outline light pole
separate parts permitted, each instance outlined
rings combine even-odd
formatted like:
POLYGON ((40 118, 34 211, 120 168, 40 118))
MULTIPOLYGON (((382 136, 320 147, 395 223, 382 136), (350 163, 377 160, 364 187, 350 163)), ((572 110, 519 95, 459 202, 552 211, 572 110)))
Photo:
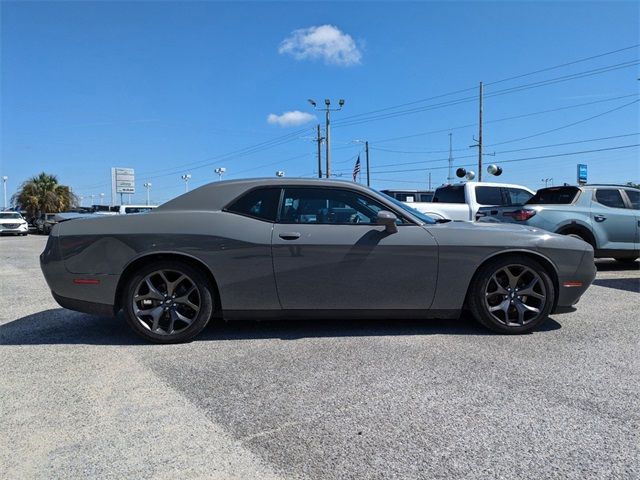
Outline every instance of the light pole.
POLYGON ((223 174, 226 173, 226 168, 224 167, 216 167, 218 168, 214 169, 214 173, 218 174, 220 182, 222 179, 223 174))
POLYGON ((330 109, 331 104, 330 99, 325 99, 325 108, 318 108, 316 102, 312 99, 308 99, 308 102, 313 106, 315 110, 320 111, 325 111, 325 130, 326 152, 326 178, 330 178, 330 154, 331 156, 330 147, 330 112, 334 111, 338 111, 342 109, 345 103, 344 99, 339 99, 339 108, 330 109))
POLYGON ((105 193, 101 193, 99 194, 100 198, 100 206, 104 205, 103 204, 103 202, 105 195, 105 193))
POLYGON ((7 186, 8 176, 4 176, 2 177, 3 185, 3 200, 4 198, 3 205, 3 210, 6 210, 7 208, 7 186))
POLYGON ((540 180, 545 183, 545 188, 547 188, 549 182, 550 182, 552 187, 553 185, 553 178, 545 178, 540 180))
POLYGON ((152 183, 150 182, 146 182, 142 185, 146 188, 146 205, 149 205, 150 203, 150 190, 152 186, 152 183))
POLYGON ((275 172, 275 173, 277 177, 281 178, 285 176, 285 172, 280 170, 278 171, 275 172))
POLYGON ((185 184, 185 193, 189 191, 188 183, 191 178, 191 174, 185 174, 181 176, 182 180, 184 180, 185 184))

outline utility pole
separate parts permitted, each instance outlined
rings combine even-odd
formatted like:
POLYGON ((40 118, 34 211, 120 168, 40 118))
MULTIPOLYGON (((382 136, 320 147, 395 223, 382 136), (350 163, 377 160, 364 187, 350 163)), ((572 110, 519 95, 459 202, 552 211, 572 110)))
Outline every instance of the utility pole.
POLYGON ((185 193, 189 191, 188 183, 191 178, 191 174, 185 174, 181 176, 182 179, 185 183, 185 193))
POLYGON ((339 108, 331 109, 330 106, 331 104, 330 99, 325 99, 325 108, 317 108, 317 105, 315 101, 309 98, 309 103, 317 110, 325 110, 325 133, 326 151, 325 155, 326 161, 326 168, 325 170, 326 178, 330 178, 331 173, 330 170, 331 155, 330 138, 330 113, 333 111, 337 111, 341 110, 345 103, 344 99, 339 99, 339 108))
POLYGON ((147 206, 150 205, 150 190, 152 186, 152 183, 150 182, 146 182, 145 181, 144 186, 146 189, 146 204, 147 206))
POLYGON ((449 184, 453 183, 454 178, 453 177, 452 173, 453 169, 453 163, 454 161, 452 153, 452 133, 449 133, 449 148, 448 169, 448 174, 447 181, 449 184))
POLYGON ((370 174, 369 153, 369 142, 365 140, 365 147, 366 167, 366 172, 367 186, 370 187, 370 174))
POLYGON ((323 139, 321 135, 321 129, 320 124, 317 124, 317 150, 318 172, 318 178, 322 178, 322 167, 321 150, 321 146, 323 139))
POLYGON ((479 127, 478 150, 478 181, 482 181, 482 170, 483 148, 483 138, 482 134, 483 122, 483 82, 480 82, 479 91, 479 127))
POLYGON ((8 176, 4 176, 2 177, 3 185, 3 199, 4 197, 3 204, 3 210, 6 210, 7 208, 7 186, 8 176))
POLYGON ((428 190, 431 191, 432 189, 432 181, 431 176, 432 178, 432 174, 433 173, 429 172, 428 177, 428 190))

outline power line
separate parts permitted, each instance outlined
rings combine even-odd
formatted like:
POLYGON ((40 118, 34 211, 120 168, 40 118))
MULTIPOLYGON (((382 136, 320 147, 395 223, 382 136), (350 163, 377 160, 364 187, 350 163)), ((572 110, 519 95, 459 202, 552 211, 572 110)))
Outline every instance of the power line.
MULTIPOLYGON (((635 60, 613 65, 603 67, 578 73, 517 86, 497 91, 486 95, 485 98, 500 96, 567 81, 590 77, 596 75, 634 66, 640 64, 640 61, 635 60)), ((435 104, 379 115, 375 115, 350 122, 343 120, 335 124, 334 128, 357 125, 374 121, 384 120, 418 113, 426 111, 448 107, 476 101, 477 97, 474 95, 435 104)))
POLYGON ((543 135, 564 129, 595 119, 622 109, 628 106, 638 103, 640 100, 635 100, 625 104, 590 117, 555 128, 547 130, 523 137, 495 143, 486 146, 493 146, 506 144, 515 142, 543 135))
MULTIPOLYGON (((624 149, 636 147, 640 146, 640 144, 632 144, 628 145, 581 151, 547 155, 505 160, 500 160, 500 164, 524 161, 559 157, 568 156, 591 153, 624 149)), ((433 170, 447 169, 449 166, 439 166, 437 167, 422 168, 412 169, 390 170, 371 172, 374 173, 400 173, 433 170)), ((477 163, 472 163, 461 166, 475 166, 477 163)))
MULTIPOLYGON (((633 49, 638 47, 640 44, 635 44, 630 46, 575 60, 533 71, 493 81, 486 83, 487 86, 493 85, 520 78, 576 64, 633 49)), ((349 116, 343 118, 342 122, 357 118, 372 114, 387 111, 441 98, 452 95, 469 91, 475 91, 477 87, 473 86, 468 88, 460 89, 445 93, 399 104, 349 116)))

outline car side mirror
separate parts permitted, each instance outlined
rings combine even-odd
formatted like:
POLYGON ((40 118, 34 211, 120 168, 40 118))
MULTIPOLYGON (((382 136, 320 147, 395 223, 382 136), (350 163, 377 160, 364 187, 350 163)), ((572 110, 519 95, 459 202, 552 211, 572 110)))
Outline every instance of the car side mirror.
POLYGON ((396 222, 398 217, 393 213, 389 211, 382 210, 377 213, 376 224, 385 226, 385 231, 390 234, 396 233, 398 230, 396 222))

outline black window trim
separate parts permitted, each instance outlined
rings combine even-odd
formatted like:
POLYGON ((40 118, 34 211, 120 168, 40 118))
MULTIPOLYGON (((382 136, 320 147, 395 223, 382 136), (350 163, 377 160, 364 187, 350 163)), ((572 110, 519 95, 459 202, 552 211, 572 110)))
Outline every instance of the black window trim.
POLYGON ((276 214, 276 218, 278 217, 284 189, 280 186, 259 185, 252 188, 244 191, 238 195, 232 200, 225 205, 221 210, 223 212, 241 216, 247 218, 249 218, 271 224, 277 223, 275 221, 259 217, 245 213, 230 210, 230 206, 232 205, 245 196, 256 190, 261 189, 280 189, 279 197, 278 202, 276 214))
POLYGON ((623 200, 627 207, 627 209, 634 210, 639 210, 634 208, 633 207, 633 203, 629 197, 627 193, 629 191, 637 191, 640 195, 640 191, 630 188, 621 188, 620 190, 622 194, 623 200))
MULTIPOLYGON (((280 221, 280 213, 282 209, 282 205, 284 200, 284 193, 287 188, 304 189, 308 189, 325 190, 329 189, 334 190, 342 190, 359 194, 377 203, 384 205, 387 209, 389 211, 393 212, 399 218, 403 219, 404 222, 398 225, 398 227, 409 225, 420 225, 402 213, 397 211, 395 207, 390 206, 388 203, 381 199, 377 199, 367 194, 351 188, 339 186, 326 186, 326 187, 310 185, 285 185, 287 186, 282 186, 281 195, 276 218, 276 223, 284 225, 299 225, 294 223, 284 222, 280 221)), ((338 225, 342 226, 347 225, 360 226, 375 225, 377 224, 352 224, 348 223, 342 224, 316 224, 310 223, 305 225, 338 225)))
POLYGON ((620 188, 612 187, 605 187, 601 188, 597 187, 594 191, 593 196, 593 201, 604 207, 614 209, 618 209, 618 210, 622 209, 624 210, 629 209, 633 210, 631 207, 630 203, 627 198, 626 193, 627 192, 623 193, 624 189, 620 188), (618 207, 614 207, 601 203, 597 198, 597 192, 600 190, 613 190, 618 192, 621 198, 624 205, 622 208, 618 207))

